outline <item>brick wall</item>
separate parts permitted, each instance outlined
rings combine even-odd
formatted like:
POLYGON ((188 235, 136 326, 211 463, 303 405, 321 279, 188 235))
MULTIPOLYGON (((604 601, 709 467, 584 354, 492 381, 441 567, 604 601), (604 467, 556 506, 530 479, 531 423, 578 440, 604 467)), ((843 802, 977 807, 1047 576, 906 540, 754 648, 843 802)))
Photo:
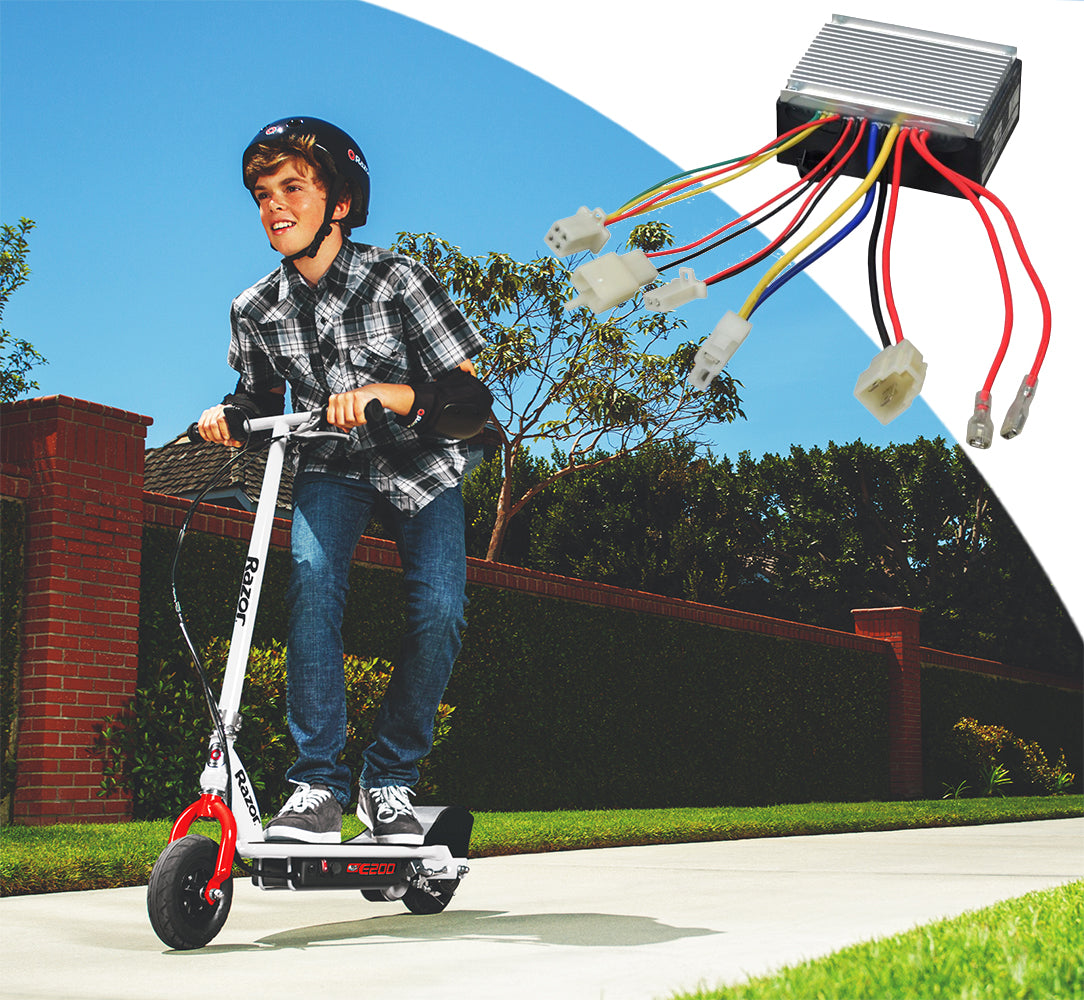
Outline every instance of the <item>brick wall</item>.
POLYGON ((124 799, 99 799, 94 794, 101 777, 99 763, 88 755, 95 723, 124 706, 134 691, 137 660, 140 554, 143 517, 142 480, 144 441, 150 418, 58 395, 0 407, 0 450, 5 460, 5 485, 25 504, 27 545, 18 724, 18 768, 13 817, 19 823, 124 819, 131 813, 124 799))
MULTIPOLYGON (((143 453, 148 417, 65 397, 51 397, 0 406, 0 494, 26 505, 27 573, 23 623, 22 684, 19 713, 19 769, 13 816, 23 823, 120 820, 130 816, 130 803, 121 798, 99 799, 100 764, 89 755, 95 724, 125 706, 135 691, 138 637, 140 553, 143 523, 179 527, 189 503, 143 490, 143 453)), ((698 622, 707 625, 853 649, 881 651, 890 680, 890 789, 899 798, 917 797, 922 790, 920 661, 1081 691, 1080 681, 1016 670, 1001 664, 925 649, 919 646, 919 612, 906 608, 856 609, 853 634, 471 559, 467 577, 472 583, 698 622)), ((253 514, 205 505, 192 520, 191 530, 247 540, 253 514)), ((359 545, 354 559, 380 568, 399 565, 393 543, 366 537, 359 545)), ((276 521, 271 544, 288 545, 288 522, 276 521)))

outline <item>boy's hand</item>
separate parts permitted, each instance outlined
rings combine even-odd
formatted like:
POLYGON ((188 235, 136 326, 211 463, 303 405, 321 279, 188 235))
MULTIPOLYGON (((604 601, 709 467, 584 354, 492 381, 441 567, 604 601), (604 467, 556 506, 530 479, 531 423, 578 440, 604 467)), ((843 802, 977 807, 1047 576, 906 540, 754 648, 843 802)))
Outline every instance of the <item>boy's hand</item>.
POLYGON ((342 430, 347 431, 366 423, 364 412, 367 405, 375 399, 385 408, 399 414, 409 413, 414 404, 414 391, 409 385, 381 383, 360 387, 345 393, 331 396, 328 403, 327 414, 327 421, 330 425, 342 430))
POLYGON ((203 412, 197 424, 197 429, 204 440, 226 446, 241 447, 243 443, 232 438, 225 417, 225 407, 220 404, 203 412))
MULTIPOLYGON (((411 412, 415 404, 414 388, 406 384, 388 383, 374 383, 345 393, 331 396, 328 403, 327 421, 330 425, 346 431, 366 423, 364 412, 367 405, 374 399, 378 400, 383 408, 403 416, 411 412)), ((457 366, 472 375, 476 374, 474 363, 467 358, 457 366)))

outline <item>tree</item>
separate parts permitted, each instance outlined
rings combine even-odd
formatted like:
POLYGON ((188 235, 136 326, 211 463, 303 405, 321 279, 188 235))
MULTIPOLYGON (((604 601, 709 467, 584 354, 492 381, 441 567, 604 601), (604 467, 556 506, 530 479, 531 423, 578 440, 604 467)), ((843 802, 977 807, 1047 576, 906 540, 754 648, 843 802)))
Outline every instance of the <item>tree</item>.
MULTIPOLYGON (((26 375, 32 368, 47 362, 29 342, 14 337, 6 330, 0 330, 0 401, 10 401, 39 386, 36 381, 27 380, 26 375)), ((0 318, 12 292, 26 282, 31 270, 26 260, 30 249, 25 236, 36 223, 26 218, 21 218, 17 226, 3 225, 0 237, 0 318)))
MULTIPOLYGON (((964 452, 940 440, 921 439, 877 449, 862 442, 770 454, 755 462, 747 451, 736 459, 705 457, 685 442, 654 442, 625 457, 568 475, 535 500, 510 533, 505 560, 532 568, 851 632, 854 608, 904 605, 921 610, 924 645, 1004 661, 1047 672, 1079 674, 1082 638, 1030 548, 964 452)), ((470 476, 466 493, 470 521, 476 525, 493 506, 499 489, 499 462, 495 459, 470 476)), ((544 468, 520 470, 524 482, 549 475, 544 468)))
POLYGON ((752 509, 741 495, 740 482, 728 476, 725 485, 739 487, 727 491, 712 459, 698 454, 699 449, 688 440, 651 442, 628 456, 567 476, 533 511, 530 518, 530 567, 637 590, 720 604, 724 587, 732 589, 749 576, 741 542, 752 509))
MULTIPOLYGON (((494 415, 500 426, 500 484, 485 559, 499 560, 511 520, 540 493, 572 473, 617 460, 655 441, 694 440, 705 424, 730 422, 742 415, 736 382, 724 372, 703 392, 694 391, 684 383, 698 345, 691 343, 666 344, 685 324, 670 314, 641 311, 638 298, 600 318, 586 308, 567 311, 563 304, 573 295, 568 264, 550 257, 519 263, 501 252, 472 257, 432 234, 399 233, 395 248, 425 264, 451 292, 465 314, 486 337, 487 345, 476 360, 480 375, 494 394, 494 415), (541 445, 554 449, 555 461, 539 481, 523 483, 523 457, 528 448, 541 445)), ((629 246, 655 250, 671 241, 664 225, 651 223, 632 229, 629 246)))
POLYGON ((1079 670, 1081 638, 1036 558, 1002 506, 959 446, 948 447, 943 439, 923 439, 879 449, 860 442, 809 449, 793 448, 788 456, 767 455, 742 476, 761 518, 760 552, 768 586, 754 586, 727 597, 729 606, 849 631, 853 626, 852 608, 907 605, 923 611, 922 634, 925 645, 1004 660, 1043 670, 1079 670))

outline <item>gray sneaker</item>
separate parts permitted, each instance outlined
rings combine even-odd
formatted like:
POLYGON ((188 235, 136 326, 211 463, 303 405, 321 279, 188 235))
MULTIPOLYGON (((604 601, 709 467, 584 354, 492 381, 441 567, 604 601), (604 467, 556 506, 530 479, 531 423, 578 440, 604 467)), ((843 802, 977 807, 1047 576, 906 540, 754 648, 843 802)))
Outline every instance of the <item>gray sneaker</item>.
POLYGON ((369 789, 360 788, 357 810, 358 819, 371 831, 373 837, 378 843, 394 845, 421 845, 424 839, 422 827, 416 816, 408 796, 415 794, 409 786, 386 786, 369 789))
POLYGON ((265 827, 265 839, 270 840, 285 840, 309 843, 341 843, 342 809, 332 793, 326 786, 301 782, 280 811, 265 827))

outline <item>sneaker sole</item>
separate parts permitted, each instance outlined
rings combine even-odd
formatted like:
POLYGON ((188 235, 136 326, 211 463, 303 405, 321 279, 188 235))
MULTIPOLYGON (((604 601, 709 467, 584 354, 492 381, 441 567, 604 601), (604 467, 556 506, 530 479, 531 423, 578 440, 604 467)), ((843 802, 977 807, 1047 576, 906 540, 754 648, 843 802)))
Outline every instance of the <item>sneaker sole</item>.
POLYGON ((265 832, 265 841, 308 843, 320 844, 329 843, 337 844, 341 843, 341 831, 322 833, 304 831, 291 828, 267 828, 265 832))
POLYGON ((375 836, 373 839, 379 844, 391 846, 421 846, 424 842, 424 835, 420 834, 391 834, 393 835, 375 836))

